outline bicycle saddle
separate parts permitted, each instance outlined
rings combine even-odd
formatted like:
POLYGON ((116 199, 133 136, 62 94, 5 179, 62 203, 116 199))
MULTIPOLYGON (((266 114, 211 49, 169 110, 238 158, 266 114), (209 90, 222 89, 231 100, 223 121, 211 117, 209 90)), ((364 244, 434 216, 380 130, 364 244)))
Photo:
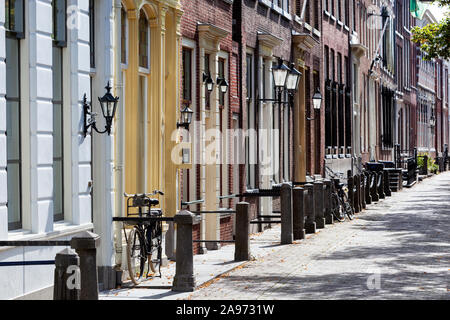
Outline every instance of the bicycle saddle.
POLYGON ((149 200, 149 204, 150 206, 154 206, 159 204, 159 200, 157 199, 151 198, 147 199, 149 200))

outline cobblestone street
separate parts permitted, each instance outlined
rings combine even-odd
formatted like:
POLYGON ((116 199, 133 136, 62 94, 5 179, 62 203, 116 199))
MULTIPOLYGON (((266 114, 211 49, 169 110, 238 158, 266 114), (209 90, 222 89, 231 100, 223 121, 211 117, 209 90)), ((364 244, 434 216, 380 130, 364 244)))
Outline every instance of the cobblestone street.
POLYGON ((351 222, 337 223, 313 235, 308 235, 307 239, 275 250, 267 255, 250 262, 213 282, 190 295, 188 299, 326 299, 450 299, 450 173, 444 173, 428 179, 370 206, 351 222))

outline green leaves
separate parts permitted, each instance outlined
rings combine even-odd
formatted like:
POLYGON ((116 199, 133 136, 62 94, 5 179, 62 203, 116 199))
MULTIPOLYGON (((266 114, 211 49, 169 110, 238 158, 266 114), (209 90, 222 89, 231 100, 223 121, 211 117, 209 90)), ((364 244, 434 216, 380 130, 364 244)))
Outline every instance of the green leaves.
MULTIPOLYGON (((450 59, 450 16, 447 11, 445 18, 441 22, 433 24, 429 24, 421 28, 417 27, 412 28, 412 41, 418 44, 423 52, 425 60, 430 60, 433 58, 450 59)), ((438 0, 437 3, 441 6, 450 6, 450 0, 438 0)))

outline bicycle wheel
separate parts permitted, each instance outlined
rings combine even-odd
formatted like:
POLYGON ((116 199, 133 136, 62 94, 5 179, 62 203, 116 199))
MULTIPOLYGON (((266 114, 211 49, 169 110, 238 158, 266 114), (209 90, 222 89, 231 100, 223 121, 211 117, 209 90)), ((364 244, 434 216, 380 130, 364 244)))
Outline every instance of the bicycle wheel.
POLYGON ((128 238, 127 245, 127 256, 128 270, 131 281, 136 285, 137 285, 141 282, 144 271, 146 259, 145 248, 145 241, 142 234, 137 228, 133 228, 130 233, 128 238))
POLYGON ((341 202, 337 194, 336 193, 332 193, 331 201, 332 211, 334 216, 338 221, 343 222, 345 219, 345 213, 341 204, 341 202))
POLYGON ((342 201, 344 205, 343 206, 344 210, 344 214, 350 219, 348 220, 353 220, 354 218, 354 210, 350 203, 349 203, 347 195, 344 193, 342 201))
POLYGON ((158 269, 159 276, 161 276, 160 268, 161 268, 162 247, 161 244, 162 243, 161 238, 161 227, 159 223, 157 223, 154 229, 153 229, 151 241, 151 249, 148 256, 149 266, 155 276, 156 275, 158 269))
POLYGON ((354 218, 354 211, 351 205, 347 202, 345 202, 345 212, 347 216, 350 220, 353 220, 354 218))

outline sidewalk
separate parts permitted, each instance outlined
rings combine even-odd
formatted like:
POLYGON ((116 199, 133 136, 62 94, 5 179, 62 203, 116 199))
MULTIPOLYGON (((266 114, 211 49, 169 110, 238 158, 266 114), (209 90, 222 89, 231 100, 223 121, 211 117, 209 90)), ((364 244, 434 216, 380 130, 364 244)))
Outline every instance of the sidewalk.
MULTIPOLYGON (((191 293, 179 293, 171 291, 172 282, 175 274, 175 262, 170 261, 168 267, 161 267, 162 278, 156 278, 145 281, 137 287, 103 291, 99 295, 99 299, 103 300, 124 299, 165 299, 170 300, 187 298, 191 293)), ((194 271, 198 288, 204 286, 232 270, 241 267, 248 261, 234 262, 234 244, 224 246, 218 250, 209 250, 206 255, 194 255, 194 271)), ((259 260, 269 254, 277 251, 284 247, 280 245, 280 225, 277 225, 261 233, 255 234, 250 236, 251 253, 252 257, 259 260)))
POLYGON ((249 262, 234 262, 234 245, 229 245, 203 255, 194 255, 194 270, 198 287, 194 293, 174 293, 170 288, 175 271, 175 262, 162 270, 164 278, 147 281, 139 288, 114 290, 101 293, 100 299, 244 299, 248 300, 261 299, 406 299, 413 298, 424 299, 450 299, 450 277, 450 240, 448 231, 450 227, 450 172, 445 172, 398 192, 369 206, 352 221, 330 225, 314 234, 307 235, 305 239, 290 245, 280 245, 280 225, 251 237, 251 252, 255 259, 249 262), (381 289, 368 290, 368 280, 372 277, 380 282, 381 289), (159 289, 151 289, 145 286, 159 286, 159 289))

